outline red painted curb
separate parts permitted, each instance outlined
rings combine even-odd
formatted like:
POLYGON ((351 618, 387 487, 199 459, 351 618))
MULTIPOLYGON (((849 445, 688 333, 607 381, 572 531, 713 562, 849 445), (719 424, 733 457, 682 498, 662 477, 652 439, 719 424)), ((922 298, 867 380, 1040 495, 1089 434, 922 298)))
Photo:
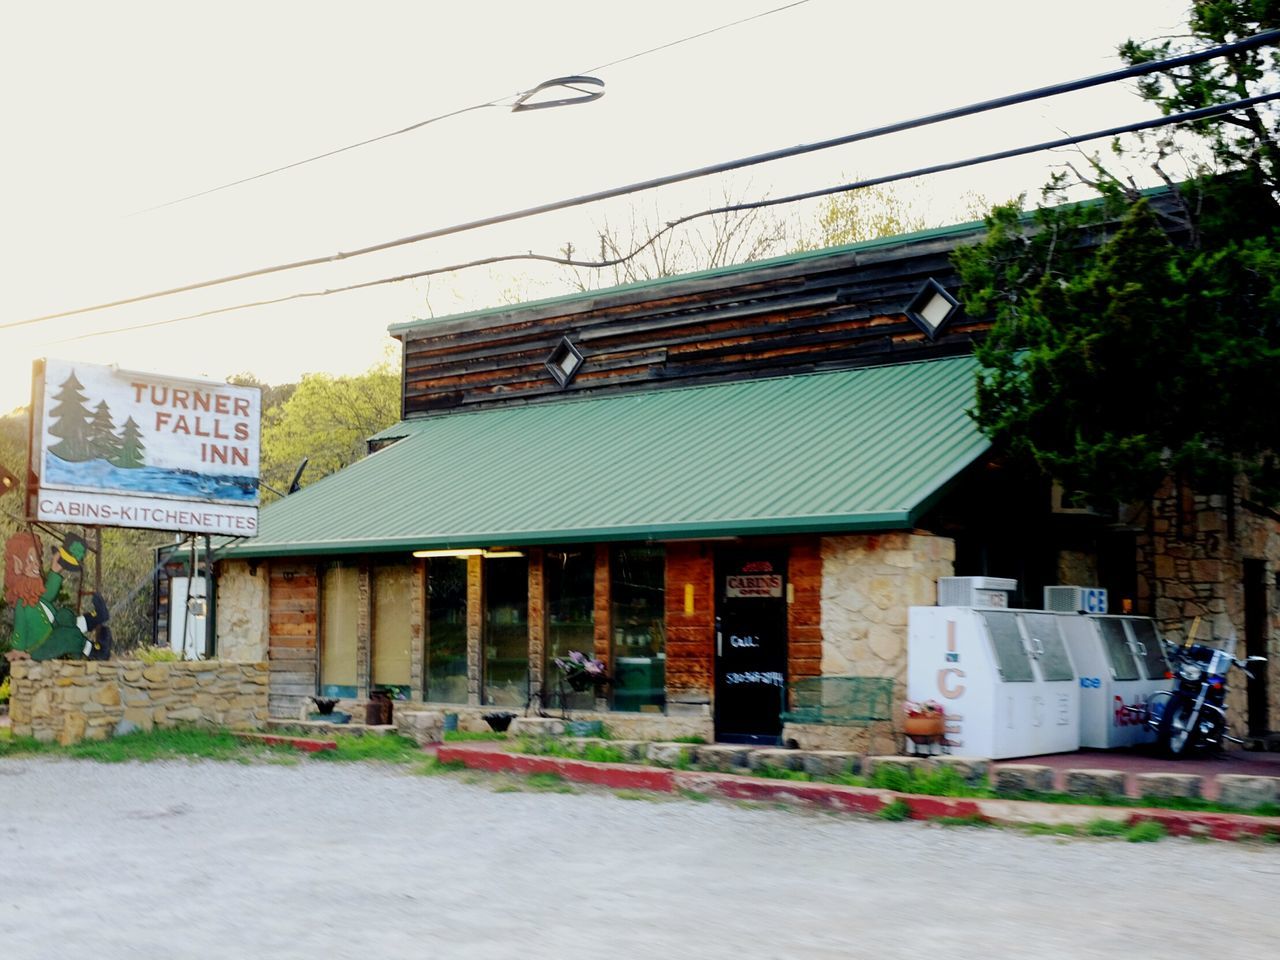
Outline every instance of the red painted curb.
POLYGON ((1236 840, 1246 837, 1264 837, 1270 835, 1280 835, 1280 829, 1275 824, 1273 818, 1251 818, 1229 814, 1146 809, 1129 817, 1127 821, 1130 825, 1145 821, 1153 821, 1161 824, 1171 836, 1207 836, 1220 840, 1236 840))
POLYGON ((554 757, 513 754, 500 750, 471 746, 465 747, 443 744, 437 748, 437 758, 441 763, 462 762, 469 768, 493 772, 536 773, 554 773, 574 781, 590 783, 616 789, 638 789, 666 792, 673 792, 673 771, 659 768, 649 768, 615 764, 605 764, 554 757))
MULTIPOLYGON (((992 822, 1015 822, 988 813, 989 805, 1021 805, 1021 801, 941 797, 898 793, 887 790, 801 781, 777 780, 709 771, 683 771, 626 764, 608 764, 562 758, 508 753, 501 746, 486 744, 440 744, 436 755, 441 762, 459 762, 472 769, 523 774, 556 773, 569 780, 619 789, 639 789, 660 792, 688 791, 731 800, 797 804, 858 814, 876 814, 894 800, 907 804, 910 819, 960 818, 992 822)), ((1238 814, 1123 808, 1127 825, 1149 820, 1160 822, 1172 836, 1209 836, 1223 841, 1280 834, 1280 818, 1238 814)))
POLYGON ((243 739, 258 742, 273 746, 288 746, 306 752, 318 752, 328 750, 336 750, 338 746, 337 741, 279 735, 263 734, 243 734, 239 733, 235 735, 243 739))

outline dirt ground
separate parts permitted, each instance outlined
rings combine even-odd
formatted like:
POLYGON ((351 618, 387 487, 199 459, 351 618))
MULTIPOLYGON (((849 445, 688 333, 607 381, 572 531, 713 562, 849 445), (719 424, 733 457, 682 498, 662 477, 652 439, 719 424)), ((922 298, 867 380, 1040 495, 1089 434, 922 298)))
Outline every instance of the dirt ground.
POLYGON ((1031 837, 1005 830, 890 823, 637 794, 536 792, 475 774, 421 777, 379 765, 166 763, 113 765, 37 758, 0 761, 0 956, 7 960, 95 958, 465 958, 469 960, 612 958, 935 958, 1164 956, 1180 940, 1208 937, 1215 960, 1273 957, 1280 936, 1280 848, 1169 840, 1154 844, 1031 837))

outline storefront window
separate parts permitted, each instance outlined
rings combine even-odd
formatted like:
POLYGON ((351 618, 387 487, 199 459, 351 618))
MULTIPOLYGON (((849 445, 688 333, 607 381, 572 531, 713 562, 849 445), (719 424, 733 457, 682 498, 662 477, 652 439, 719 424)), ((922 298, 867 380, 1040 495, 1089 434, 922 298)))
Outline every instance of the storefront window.
POLYGON ((614 709, 622 711, 660 712, 665 707, 665 638, 664 605, 665 553, 661 546, 629 546, 613 548, 610 564, 613 645, 612 668, 614 679, 614 709))
POLYGON ((507 707, 524 707, 528 697, 528 561, 524 558, 503 558, 484 560, 485 631, 484 702, 507 707))
POLYGON ((321 585, 320 696, 334 698, 354 698, 358 695, 357 680, 357 649, 358 571, 351 567, 330 567, 324 571, 321 585))
POLYGON ((466 703, 468 698, 467 655, 467 560, 460 558, 440 558, 430 560, 428 567, 428 634, 426 640, 426 700, 445 703, 466 703))
POLYGON ((575 692, 560 682, 561 674, 554 662, 556 658, 566 659, 572 650, 594 657, 594 583, 595 547, 587 546, 549 552, 545 554, 546 623, 546 658, 544 672, 544 694, 546 704, 557 708, 563 704, 571 708, 586 709, 594 707, 595 691, 575 692))
POLYGON ((398 698, 408 698, 411 681, 410 650, 411 646, 411 608, 414 590, 417 584, 417 571, 411 566, 378 566, 373 570, 372 687, 393 687, 398 698))

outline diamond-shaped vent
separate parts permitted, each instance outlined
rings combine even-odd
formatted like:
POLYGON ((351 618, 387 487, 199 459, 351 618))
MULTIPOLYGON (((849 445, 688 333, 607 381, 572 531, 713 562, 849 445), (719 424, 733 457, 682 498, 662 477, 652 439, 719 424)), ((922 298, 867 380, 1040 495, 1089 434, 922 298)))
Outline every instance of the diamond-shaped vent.
POLYGON ((927 334, 931 340, 936 338, 959 310, 959 302, 933 278, 929 278, 906 308, 906 315, 927 334))
POLYGON ((545 361, 545 365, 553 377, 562 388, 570 383, 581 367, 584 361, 583 355, 566 335, 560 342, 545 361))

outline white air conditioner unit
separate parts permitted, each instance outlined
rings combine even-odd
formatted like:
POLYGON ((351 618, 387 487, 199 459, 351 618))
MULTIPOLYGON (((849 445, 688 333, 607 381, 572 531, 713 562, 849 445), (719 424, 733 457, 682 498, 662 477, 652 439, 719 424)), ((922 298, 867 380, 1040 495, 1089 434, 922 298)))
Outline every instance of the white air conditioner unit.
POLYGON ((946 577, 938 579, 938 606, 990 607, 1009 608, 1009 595, 1017 590, 1017 581, 1013 579, 986 577, 946 577))
POLYGON ((1104 588, 1066 585, 1044 587, 1044 609, 1052 612, 1070 613, 1106 614, 1108 610, 1108 593, 1104 588))

